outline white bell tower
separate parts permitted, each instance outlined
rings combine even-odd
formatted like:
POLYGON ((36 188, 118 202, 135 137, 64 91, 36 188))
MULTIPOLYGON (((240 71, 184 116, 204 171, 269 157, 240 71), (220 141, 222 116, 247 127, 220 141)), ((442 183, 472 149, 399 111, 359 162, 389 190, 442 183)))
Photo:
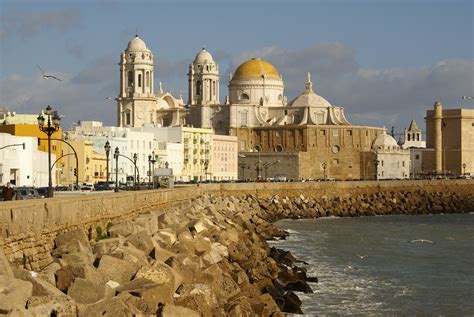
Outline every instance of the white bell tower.
POLYGON ((143 113, 146 104, 155 99, 154 93, 154 76, 153 53, 147 47, 144 42, 137 34, 128 44, 126 50, 122 52, 119 65, 120 69, 120 93, 117 99, 118 111, 118 126, 125 127, 129 127, 138 126, 144 123, 141 115, 136 115, 143 113))
POLYGON ((205 106, 210 105, 215 105, 219 104, 219 69, 217 64, 215 63, 211 54, 203 48, 196 56, 194 62, 189 67, 188 79, 189 87, 188 95, 189 94, 188 104, 192 105, 201 105, 205 106))

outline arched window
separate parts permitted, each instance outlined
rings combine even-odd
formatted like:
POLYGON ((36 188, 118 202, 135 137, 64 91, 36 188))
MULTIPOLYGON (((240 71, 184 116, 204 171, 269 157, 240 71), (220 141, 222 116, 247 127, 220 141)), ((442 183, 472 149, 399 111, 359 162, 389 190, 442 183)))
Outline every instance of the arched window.
POLYGON ((215 97, 216 93, 216 81, 213 81, 213 94, 215 97))
POLYGON ((133 73, 132 71, 128 71, 127 79, 128 81, 128 85, 130 88, 133 84, 133 73))
POLYGON ((417 136, 416 140, 417 138, 417 141, 420 141, 420 134, 417 133, 416 137, 417 136))
POLYGON ((244 93, 243 93, 241 97, 242 100, 249 100, 250 99, 248 94, 244 93))
POLYGON ((201 81, 197 81, 196 84, 196 95, 199 96, 201 95, 201 91, 202 87, 201 81))
POLYGON ((411 141, 411 134, 408 134, 407 137, 408 141, 411 141))
POLYGON ((142 75, 140 74, 138 74, 138 87, 142 87, 142 75))
POLYGON ((283 98, 281 94, 278 96, 278 100, 280 100, 280 102, 283 98))
POLYGON ((150 74, 147 70, 145 79, 146 83, 146 87, 149 87, 150 83, 150 74))

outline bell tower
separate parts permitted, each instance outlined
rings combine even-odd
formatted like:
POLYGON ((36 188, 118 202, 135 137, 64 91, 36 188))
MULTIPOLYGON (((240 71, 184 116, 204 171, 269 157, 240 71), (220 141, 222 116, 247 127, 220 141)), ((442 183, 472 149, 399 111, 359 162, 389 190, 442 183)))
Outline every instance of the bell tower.
POLYGON ((188 82, 189 87, 188 96, 188 103, 191 105, 200 105, 204 106, 211 105, 215 105, 219 104, 219 69, 217 64, 215 63, 211 54, 203 48, 196 56, 194 62, 189 65, 188 82))
POLYGON ((142 113, 144 109, 142 109, 138 112, 136 108, 140 103, 140 108, 143 108, 145 103, 155 99, 154 93, 154 74, 153 53, 147 47, 144 41, 137 35, 129 42, 127 47, 121 54, 119 65, 120 71, 120 91, 117 99, 118 113, 118 126, 125 127, 131 127, 138 126, 147 122, 142 122, 144 118, 137 118, 137 113, 142 113))

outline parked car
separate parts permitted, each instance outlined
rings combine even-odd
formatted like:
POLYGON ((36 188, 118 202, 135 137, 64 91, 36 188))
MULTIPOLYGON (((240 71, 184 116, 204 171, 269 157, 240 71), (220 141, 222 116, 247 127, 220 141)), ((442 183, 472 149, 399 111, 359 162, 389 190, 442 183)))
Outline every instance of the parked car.
POLYGON ((41 196, 35 188, 27 187, 20 187, 15 189, 16 198, 14 199, 19 200, 35 199, 42 198, 41 196))
POLYGON ((41 197, 44 198, 48 197, 48 187, 40 187, 36 189, 41 197))

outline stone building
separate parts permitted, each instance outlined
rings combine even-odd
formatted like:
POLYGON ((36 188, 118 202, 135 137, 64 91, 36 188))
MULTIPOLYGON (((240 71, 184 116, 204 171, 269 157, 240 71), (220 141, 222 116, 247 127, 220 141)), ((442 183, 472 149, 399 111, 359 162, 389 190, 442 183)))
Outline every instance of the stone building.
MULTIPOLYGON (((188 77, 188 104, 182 107, 182 101, 162 93, 154 94, 153 71, 153 55, 140 38, 135 37, 121 55, 120 70, 121 93, 117 99, 119 126, 130 127, 169 127, 188 126, 196 128, 210 129, 213 133, 236 136, 238 140, 238 149, 244 157, 252 157, 254 151, 258 151, 261 157, 294 153, 291 157, 298 160, 298 171, 287 176, 288 170, 276 171, 277 165, 272 165, 271 174, 276 173, 282 177, 303 178, 365 179, 374 176, 372 143, 384 128, 351 125, 344 114, 344 108, 332 105, 324 98, 316 94, 309 74, 303 93, 289 102, 284 92, 285 84, 278 70, 270 62, 257 58, 252 58, 242 63, 229 78, 228 95, 222 104, 220 100, 219 84, 220 80, 219 66, 205 48, 199 51, 189 66, 188 77)), ((209 171, 210 165, 205 166, 206 159, 202 159, 202 166, 196 169, 209 171)), ((196 172, 187 175, 192 178, 196 178, 196 172)), ((191 167, 186 163, 184 169, 191 167)), ((273 164, 271 159, 267 164, 273 164)))
POLYGON ((440 175, 448 175, 455 176, 465 174, 474 174, 474 109, 443 109, 441 102, 437 101, 434 106, 434 110, 428 110, 425 117, 426 123, 426 147, 435 150, 427 153, 423 157, 423 166, 425 171, 440 175))

